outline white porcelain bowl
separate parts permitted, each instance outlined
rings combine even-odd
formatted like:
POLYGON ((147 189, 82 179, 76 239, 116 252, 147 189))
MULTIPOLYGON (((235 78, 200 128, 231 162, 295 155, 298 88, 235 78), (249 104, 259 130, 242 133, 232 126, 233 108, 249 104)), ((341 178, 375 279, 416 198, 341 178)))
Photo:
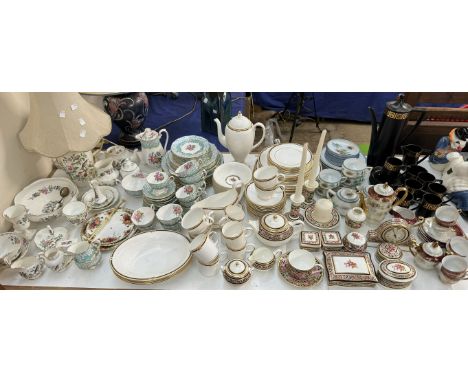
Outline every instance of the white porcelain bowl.
POLYGON ((150 226, 154 223, 155 214, 154 210, 150 207, 140 207, 134 211, 131 217, 131 219, 134 225, 139 228, 145 228, 150 226))
POLYGON ((244 185, 250 183, 252 179, 252 170, 246 165, 242 163, 234 162, 229 162, 223 164, 216 168, 213 174, 213 187, 215 192, 218 193, 231 189, 234 183, 240 180, 244 185))

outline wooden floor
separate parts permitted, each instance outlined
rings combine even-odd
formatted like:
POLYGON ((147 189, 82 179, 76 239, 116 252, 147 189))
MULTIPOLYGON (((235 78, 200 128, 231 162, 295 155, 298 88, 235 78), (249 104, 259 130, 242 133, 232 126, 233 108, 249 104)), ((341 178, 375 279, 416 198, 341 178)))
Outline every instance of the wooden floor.
MULTIPOLYGON (((325 121, 320 121, 320 129, 325 129, 328 131, 326 141, 336 138, 344 138, 359 144, 369 144, 370 140, 371 130, 370 124, 364 123, 325 121)), ((313 121, 305 121, 296 127, 292 142, 301 144, 308 142, 310 147, 315 150, 321 134, 313 121)), ((279 122, 280 132, 280 138, 282 142, 288 142, 292 124, 290 121, 279 122)), ((271 111, 256 110, 253 117, 253 122, 261 122, 265 124, 268 119, 275 113, 271 111)), ((261 144, 257 151, 261 151, 264 147, 264 144, 261 144)), ((260 136, 261 130, 257 128, 257 135, 260 136)), ((276 132, 275 137, 278 137, 278 132, 276 132)))

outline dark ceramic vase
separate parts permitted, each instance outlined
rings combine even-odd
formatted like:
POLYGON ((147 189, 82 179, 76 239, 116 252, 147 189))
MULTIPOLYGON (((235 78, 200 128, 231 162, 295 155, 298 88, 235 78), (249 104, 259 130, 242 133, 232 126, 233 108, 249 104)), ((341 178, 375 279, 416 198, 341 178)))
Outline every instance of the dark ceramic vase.
POLYGON ((149 105, 147 94, 143 92, 134 92, 108 96, 104 97, 104 108, 111 118, 117 125, 121 129, 122 133, 119 139, 119 144, 129 147, 133 147, 138 146, 140 142, 134 136, 143 131, 144 122, 148 113, 149 105))

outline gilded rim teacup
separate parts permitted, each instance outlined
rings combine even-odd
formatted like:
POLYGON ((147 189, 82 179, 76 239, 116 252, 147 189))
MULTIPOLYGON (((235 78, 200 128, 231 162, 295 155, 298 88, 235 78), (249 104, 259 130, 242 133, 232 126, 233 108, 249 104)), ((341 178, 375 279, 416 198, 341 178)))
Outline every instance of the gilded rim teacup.
POLYGON ((63 207, 62 213, 71 224, 77 225, 81 224, 87 219, 88 208, 86 204, 80 201, 71 201, 63 207))
POLYGON ((205 233, 212 227, 214 220, 212 216, 213 212, 206 214, 203 209, 199 208, 193 208, 188 211, 183 217, 181 221, 181 225, 183 229, 187 230, 190 237, 193 238, 198 235, 205 233))
POLYGON ((192 184, 184 185, 177 190, 175 195, 178 200, 183 203, 189 203, 195 200, 206 189, 206 182, 204 182, 199 186, 192 184))
POLYGON ((253 177, 255 185, 263 189, 269 189, 276 188, 279 184, 283 183, 285 179, 285 175, 280 173, 277 167, 271 166, 259 167, 253 174, 253 177))
POLYGON ((219 226, 223 226, 225 224, 230 221, 234 221, 241 222, 245 219, 245 214, 244 210, 241 205, 235 204, 237 205, 230 205, 225 208, 225 214, 227 215, 220 219, 219 223, 219 226))
POLYGON ((154 189, 163 189, 168 187, 170 181, 173 180, 173 176, 168 176, 166 172, 160 171, 156 171, 149 174, 146 179, 148 184, 154 189))
POLYGON ((206 265, 211 265, 216 259, 219 255, 218 250, 218 233, 211 231, 205 234, 201 234, 195 237, 190 244, 190 250, 195 256, 200 263, 206 265))
POLYGON ((440 206, 435 212, 434 218, 436 223, 440 226, 446 228, 456 226, 459 215, 459 211, 455 207, 451 206, 440 206))
POLYGON ((286 257, 286 268, 288 273, 294 278, 299 280, 307 278, 319 272, 323 271, 323 266, 316 262, 315 256, 310 252, 303 249, 296 249, 288 253, 286 257))
POLYGON ((200 171, 200 162, 197 160, 192 159, 184 163, 178 167, 175 171, 175 175, 180 178, 184 178, 192 176, 196 174, 200 171))
POLYGON ((131 219, 134 225, 138 228, 146 228, 152 225, 154 221, 155 213, 152 205, 149 207, 141 207, 135 210, 132 214, 131 219))
POLYGON ((246 238, 250 236, 253 232, 253 228, 249 227, 244 227, 242 223, 235 221, 231 221, 224 224, 221 230, 224 241, 227 246, 232 249, 236 250, 241 248, 245 246, 246 242, 246 238))
POLYGON ((464 258, 459 256, 453 255, 449 255, 442 259, 441 267, 439 270, 439 276, 442 282, 449 284, 454 284, 462 280, 468 280, 467 272, 468 270, 468 261, 464 258))
POLYGON ((161 224, 168 226, 172 226, 180 222, 182 218, 183 211, 182 207, 178 204, 174 204, 170 203, 159 208, 156 214, 157 219, 159 220, 161 224))

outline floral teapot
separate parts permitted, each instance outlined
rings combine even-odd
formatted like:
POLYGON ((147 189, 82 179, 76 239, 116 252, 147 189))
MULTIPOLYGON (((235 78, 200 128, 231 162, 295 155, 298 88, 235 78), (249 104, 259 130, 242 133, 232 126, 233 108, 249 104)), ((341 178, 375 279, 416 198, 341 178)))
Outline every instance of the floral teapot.
POLYGON ((156 168, 160 168, 161 159, 166 152, 167 145, 169 140, 169 135, 166 129, 162 129, 158 131, 153 130, 149 128, 147 128, 141 133, 135 136, 141 143, 142 152, 141 153, 140 160, 149 167, 156 168), (160 141, 163 133, 166 135, 165 143, 163 147, 160 141))
POLYGON ((404 187, 400 187, 395 190, 387 183, 383 184, 377 184, 368 188, 367 192, 368 196, 365 202, 361 197, 361 203, 364 210, 367 210, 367 219, 371 222, 378 223, 382 221, 391 209, 393 205, 399 205, 405 200, 408 194, 408 190, 404 187), (404 194, 401 198, 397 200, 397 196, 400 192, 404 192, 404 194))
POLYGON ((261 144, 265 136, 265 126, 259 122, 254 124, 239 111, 237 116, 233 117, 227 124, 225 128, 225 134, 223 136, 221 122, 217 118, 213 120, 217 126, 218 139, 220 143, 230 151, 236 162, 243 163, 250 152, 261 144), (257 125, 262 128, 262 135, 259 141, 254 146, 255 133, 257 125))

